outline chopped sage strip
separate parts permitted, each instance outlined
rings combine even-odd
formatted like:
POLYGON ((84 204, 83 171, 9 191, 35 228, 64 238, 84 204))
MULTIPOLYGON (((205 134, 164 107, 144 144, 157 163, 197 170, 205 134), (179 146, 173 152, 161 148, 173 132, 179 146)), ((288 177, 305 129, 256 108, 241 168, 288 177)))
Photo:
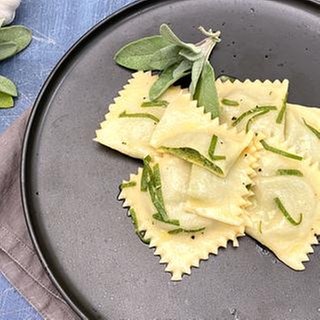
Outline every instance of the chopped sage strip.
POLYGON ((151 166, 150 168, 149 162, 151 161, 151 157, 148 155, 143 159, 144 165, 142 173, 140 188, 141 191, 146 192, 148 189, 148 184, 150 180, 152 173, 151 166))
POLYGON ((168 101, 164 100, 155 100, 153 101, 147 101, 142 103, 141 106, 142 107, 167 107, 169 105, 168 101))
POLYGON ((258 113, 267 110, 274 110, 278 109, 274 106, 256 106, 256 107, 249 110, 240 115, 232 124, 232 126, 236 126, 238 124, 246 117, 252 114, 258 113))
POLYGON ((252 184, 248 184, 244 187, 246 187, 248 191, 251 190, 252 186, 252 184))
POLYGON ((287 93, 284 100, 283 101, 281 109, 277 117, 276 122, 276 123, 280 124, 281 123, 283 119, 285 114, 287 101, 288 93, 287 93))
POLYGON ((211 160, 216 161, 222 160, 226 160, 226 156, 220 155, 213 155, 211 158, 211 160))
POLYGON ((183 232, 186 233, 191 233, 200 232, 206 229, 204 228, 206 227, 201 227, 203 228, 193 229, 185 229, 181 228, 175 229, 168 231, 168 234, 178 234, 183 232))
POLYGON ((179 220, 163 218, 160 214, 155 214, 154 213, 153 218, 161 222, 174 225, 179 226, 180 224, 179 220))
POLYGON ((303 175, 303 174, 300 170, 294 169, 278 169, 277 171, 277 175, 286 175, 297 176, 302 177, 303 175))
POLYGON ((179 220, 170 220, 167 214, 164 203, 162 192, 162 188, 160 172, 159 164, 155 164, 152 169, 150 165, 151 158, 152 157, 148 156, 144 158, 144 170, 142 174, 141 183, 141 190, 146 192, 146 185, 153 204, 157 211, 153 216, 153 218, 162 222, 172 224, 178 226, 180 225, 179 220))
POLYGON ((224 160, 227 158, 224 156, 218 155, 214 155, 215 150, 218 139, 219 138, 215 135, 213 135, 211 140, 208 152, 208 154, 211 160, 224 160))
POLYGON ((277 196, 274 200, 278 208, 289 222, 293 225, 295 226, 299 225, 302 221, 302 217, 303 217, 302 213, 300 213, 300 216, 298 221, 295 221, 288 212, 285 208, 282 203, 278 197, 277 196))
POLYGON ((156 122, 157 124, 159 121, 159 119, 152 114, 148 113, 128 113, 125 111, 123 111, 119 116, 119 118, 127 117, 130 118, 148 118, 156 122))
POLYGON ((137 234, 141 241, 145 243, 145 244, 149 244, 150 243, 150 239, 144 239, 145 231, 139 231, 138 227, 138 223, 135 210, 132 208, 131 207, 129 211, 131 219, 135 229, 136 234, 137 234))
POLYGON ((290 158, 295 160, 299 160, 299 161, 303 160, 303 157, 299 156, 295 154, 290 153, 280 149, 278 149, 269 145, 268 143, 263 140, 260 140, 261 143, 265 150, 278 154, 282 156, 290 158))
POLYGON ((197 165, 204 168, 217 175, 222 176, 224 174, 221 168, 216 165, 211 161, 202 155, 196 150, 191 148, 186 147, 178 148, 161 147, 160 146, 159 151, 166 152, 173 155, 177 156, 177 157, 197 165))
POLYGON ((270 110, 271 109, 266 109, 264 110, 260 111, 262 112, 257 113, 250 118, 247 123, 246 126, 245 131, 246 129, 246 133, 248 133, 249 130, 251 125, 256 118, 269 112, 270 110))
POLYGON ((320 139, 320 131, 319 131, 310 125, 304 120, 306 119, 303 119, 304 124, 306 125, 309 130, 311 130, 312 133, 319 139, 320 139))
POLYGON ((131 182, 123 183, 121 184, 120 187, 121 190, 125 188, 132 187, 136 186, 136 182, 134 181, 129 181, 131 182))
POLYGON ((162 192, 162 186, 161 182, 160 171, 159 164, 155 164, 153 168, 153 176, 152 174, 153 183, 154 187, 158 194, 159 201, 160 201, 163 207, 164 207, 164 202, 162 192))
POLYGON ((262 233, 262 221, 260 221, 259 224, 259 231, 261 235, 262 233))
POLYGON ((213 135, 211 139, 210 145, 208 150, 208 154, 211 159, 212 159, 213 156, 215 151, 216 146, 218 139, 219 138, 215 135, 213 135))
POLYGON ((237 101, 224 98, 224 99, 221 100, 221 103, 228 106, 239 106, 239 103, 237 101))

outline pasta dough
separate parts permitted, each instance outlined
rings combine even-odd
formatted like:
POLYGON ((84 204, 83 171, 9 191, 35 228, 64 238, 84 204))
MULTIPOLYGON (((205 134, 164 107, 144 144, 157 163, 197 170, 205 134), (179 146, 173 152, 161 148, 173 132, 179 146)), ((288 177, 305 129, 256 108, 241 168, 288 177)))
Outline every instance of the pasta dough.
POLYGON ((310 157, 315 161, 320 162, 320 139, 306 126, 308 125, 320 131, 320 109, 316 108, 306 107, 292 104, 288 104, 287 109, 286 139, 287 143, 290 145, 295 145, 297 152, 308 157, 310 157))
MULTIPOLYGON (((174 102, 169 105, 159 123, 154 131, 150 141, 151 145, 159 151, 169 152, 168 149, 173 149, 186 148, 194 150, 210 161, 210 156, 209 154, 210 146, 213 136, 217 136, 217 141, 214 154, 226 157, 218 161, 211 161, 223 171, 219 173, 212 172, 221 176, 226 176, 242 152, 249 144, 253 137, 252 133, 245 134, 244 132, 239 133, 234 129, 228 129, 226 125, 219 125, 219 119, 212 120, 209 113, 204 114, 204 108, 198 108, 195 101, 190 101, 188 95, 180 95, 174 102)), ((194 163, 192 157, 185 159, 194 163)))
MULTIPOLYGON (((311 245, 318 243, 315 234, 319 234, 320 220, 320 175, 317 163, 312 163, 310 159, 305 159, 299 160, 263 149, 260 153, 260 157, 257 176, 254 180, 255 184, 253 191, 254 192, 253 205, 248 209, 248 213, 253 221, 253 225, 246 228, 246 232, 273 251, 278 257, 282 261, 295 270, 300 270, 304 269, 303 261, 308 261, 307 254, 313 252, 311 245), (285 210, 281 209, 278 202, 280 201, 285 210)), ((287 144, 281 143, 275 139, 269 139, 268 145, 294 155, 296 150, 288 148, 287 144)))
POLYGON ((233 225, 250 225, 250 221, 247 216, 245 208, 251 203, 247 200, 252 194, 251 189, 253 185, 252 177, 256 175, 254 168, 257 164, 257 157, 258 151, 254 140, 250 146, 245 149, 242 153, 227 177, 219 177, 200 167, 196 166, 192 166, 191 174, 188 191, 188 199, 186 207, 188 211, 193 212, 201 216, 216 220, 233 225))
POLYGON ((252 121, 250 128, 253 132, 257 132, 265 134, 267 137, 276 135, 280 138, 284 139, 284 124, 285 126, 284 116, 281 122, 277 120, 282 109, 284 114, 289 82, 285 80, 281 82, 277 80, 273 82, 269 80, 262 82, 258 80, 253 81, 247 80, 243 82, 236 80, 233 82, 229 81, 223 82, 220 80, 216 80, 216 85, 220 101, 222 105, 220 119, 222 123, 226 123, 231 127, 236 120, 240 122, 236 126, 240 132, 245 129, 249 119, 253 116, 257 116, 252 121), (271 107, 276 108, 275 110, 271 109, 267 112, 258 116, 259 112, 254 112, 245 117, 240 121, 238 118, 246 112, 257 107, 271 107), (236 102, 237 106, 231 105, 227 101, 236 102), (226 101, 226 105, 222 102, 226 101))
MULTIPOLYGON (((129 80, 129 82, 114 100, 114 103, 109 106, 109 111, 106 115, 105 120, 100 124, 102 128, 96 131, 96 137, 94 140, 104 145, 133 157, 142 159, 147 155, 153 153, 154 151, 149 142, 154 129, 166 108, 160 106, 152 107, 141 107, 142 103, 146 101, 151 87, 159 76, 152 76, 150 72, 138 72, 133 74, 133 78, 129 80)), ((174 100, 184 92, 180 87, 170 87, 160 99, 169 102, 174 100)), ((186 96, 190 96, 185 93, 186 96)))
POLYGON ((135 213, 139 231, 145 231, 144 238, 150 240, 149 247, 156 247, 155 254, 161 256, 160 263, 167 263, 166 271, 172 272, 172 280, 180 280, 184 273, 190 274, 192 266, 199 267, 199 259, 207 259, 210 252, 211 253, 217 254, 219 247, 226 247, 228 240, 232 240, 237 245, 236 237, 243 235, 244 226, 231 226, 211 219, 207 219, 188 212, 184 210, 184 206, 187 193, 187 182, 189 178, 191 167, 189 163, 173 156, 164 154, 163 157, 155 157, 153 165, 158 162, 160 169, 162 184, 162 190, 164 201, 168 215, 170 219, 177 219, 181 222, 179 226, 170 225, 156 220, 152 216, 156 210, 152 202, 148 192, 142 192, 140 188, 142 173, 140 168, 137 175, 131 175, 130 182, 134 182, 135 186, 124 188, 120 194, 119 199, 125 199, 124 206, 129 206, 135 213), (190 232, 169 233, 170 231, 179 229, 180 227, 190 232), (191 232, 189 231, 200 227, 205 228, 204 230, 197 232, 191 232))

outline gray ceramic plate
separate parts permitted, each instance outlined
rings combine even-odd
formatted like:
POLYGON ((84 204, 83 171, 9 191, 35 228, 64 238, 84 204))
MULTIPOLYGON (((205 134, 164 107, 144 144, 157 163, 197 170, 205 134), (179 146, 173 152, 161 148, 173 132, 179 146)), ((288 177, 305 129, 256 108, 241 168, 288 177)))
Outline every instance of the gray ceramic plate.
POLYGON ((117 49, 131 40, 156 33, 160 24, 164 22, 170 23, 181 38, 194 42, 201 38, 195 27, 201 25, 222 31, 222 41, 211 58, 217 74, 225 73, 244 79, 290 79, 290 101, 311 105, 320 104, 320 6, 313 1, 210 0, 157 1, 140 1, 102 22, 81 39, 67 54, 55 69, 43 88, 36 102, 27 131, 23 154, 22 183, 25 212, 30 231, 39 255, 56 285, 79 315, 93 319, 248 319, 252 320, 269 319, 320 319, 320 250, 316 248, 304 272, 296 272, 283 265, 274 256, 248 237, 242 238, 238 249, 229 248, 203 262, 179 283, 170 282, 170 274, 164 272, 165 265, 159 265, 159 258, 135 236, 132 224, 117 198, 120 181, 136 170, 141 163, 92 142, 95 130, 102 119, 108 105, 130 76, 129 72, 115 65, 112 58, 117 49))

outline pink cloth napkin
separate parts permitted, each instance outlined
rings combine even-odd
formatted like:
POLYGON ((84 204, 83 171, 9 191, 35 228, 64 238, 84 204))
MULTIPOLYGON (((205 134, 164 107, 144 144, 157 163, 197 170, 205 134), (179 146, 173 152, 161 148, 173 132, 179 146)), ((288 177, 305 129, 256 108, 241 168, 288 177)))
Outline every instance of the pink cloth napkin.
POLYGON ((48 277, 34 250, 27 228, 22 207, 20 185, 20 163, 22 142, 27 121, 30 110, 27 110, 4 134, 0 136, 0 270, 11 283, 45 319, 54 320, 68 320, 79 319, 63 299, 48 277))

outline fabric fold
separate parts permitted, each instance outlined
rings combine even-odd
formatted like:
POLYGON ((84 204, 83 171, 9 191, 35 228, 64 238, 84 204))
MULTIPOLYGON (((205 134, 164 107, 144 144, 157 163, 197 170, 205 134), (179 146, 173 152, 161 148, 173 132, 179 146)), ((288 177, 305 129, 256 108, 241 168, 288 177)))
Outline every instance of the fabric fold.
POLYGON ((20 181, 20 172, 21 150, 25 129, 30 110, 27 110, 4 134, 0 136, 0 270, 8 280, 45 319, 52 320, 59 320, 64 319, 68 320, 79 319, 63 299, 49 278, 40 261, 36 254, 28 232, 24 216, 21 198, 20 181))

